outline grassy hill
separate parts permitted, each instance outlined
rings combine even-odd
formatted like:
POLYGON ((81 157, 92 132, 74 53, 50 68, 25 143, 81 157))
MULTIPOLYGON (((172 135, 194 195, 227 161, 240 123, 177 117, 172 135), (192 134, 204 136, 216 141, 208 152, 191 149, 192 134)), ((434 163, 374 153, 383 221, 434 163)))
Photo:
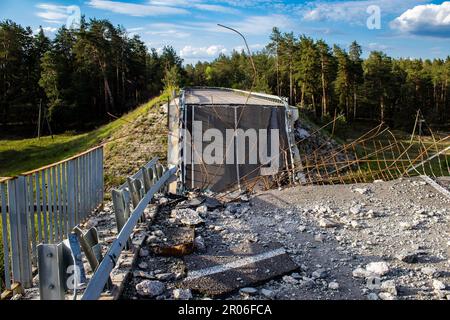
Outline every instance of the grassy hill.
POLYGON ((0 140, 0 177, 9 177, 62 160, 95 146, 106 142, 105 149, 105 180, 108 188, 114 182, 118 183, 124 179, 126 175, 132 172, 156 155, 166 159, 166 151, 167 133, 165 115, 159 106, 167 100, 167 95, 162 95, 137 108, 131 112, 113 121, 90 132, 78 134, 60 134, 53 137, 49 136, 42 137, 39 141, 37 138, 16 140, 17 139, 0 140))
MULTIPOLYGON (((0 140, 0 177, 12 176, 62 160, 102 143, 106 143, 104 151, 105 185, 107 190, 124 182, 127 176, 132 174, 156 155, 164 162, 167 154, 167 114, 162 110, 161 105, 167 101, 167 95, 163 95, 154 99, 112 122, 90 132, 79 134, 65 134, 55 135, 53 139, 49 136, 40 139, 0 140)), ((0 241, 0 279, 3 279, 3 253, 2 242, 0 241)), ((2 230, 0 226, 0 239, 2 238, 2 230)), ((109 192, 106 192, 105 196, 109 197, 109 192)))

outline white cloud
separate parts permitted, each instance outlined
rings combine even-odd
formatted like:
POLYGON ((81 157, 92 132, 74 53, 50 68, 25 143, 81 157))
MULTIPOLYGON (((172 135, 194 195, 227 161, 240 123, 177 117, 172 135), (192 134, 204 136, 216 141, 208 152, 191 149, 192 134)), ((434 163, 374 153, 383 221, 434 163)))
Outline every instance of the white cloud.
POLYGON ((164 6, 148 4, 141 4, 129 3, 117 1, 95 0, 88 1, 88 5, 94 8, 99 9, 107 10, 116 13, 139 17, 150 16, 170 15, 183 14, 188 14, 189 12, 187 10, 171 6, 164 6))
POLYGON ((198 4, 194 5, 194 8, 205 11, 217 12, 222 13, 236 14, 240 12, 239 11, 235 9, 219 5, 205 4, 198 4))
POLYGON ((226 3, 227 4, 234 7, 255 8, 263 8, 267 9, 268 8, 272 9, 275 7, 281 6, 285 6, 286 5, 283 0, 216 0, 216 2, 226 3))
POLYGON ((374 42, 370 43, 367 46, 368 51, 385 51, 391 48, 387 45, 374 42))
MULTIPOLYGON (((260 44, 250 44, 249 47, 251 51, 256 51, 261 49, 264 48, 264 45, 260 44)), ((244 46, 237 46, 232 49, 239 52, 245 51, 247 54, 247 48, 244 46)))
POLYGON ((134 28, 127 28, 127 31, 130 32, 136 32, 141 31, 146 29, 143 27, 136 27, 134 28))
MULTIPOLYGON (((226 22, 218 21, 223 23, 228 26, 236 29, 245 35, 269 35, 275 25, 281 29, 290 30, 295 27, 294 23, 288 16, 277 14, 271 14, 273 15, 261 16, 251 16, 247 17, 241 21, 233 21, 227 20, 226 22)), ((234 33, 227 29, 223 28, 212 22, 191 22, 187 21, 187 22, 175 24, 171 23, 153 23, 148 25, 149 29, 154 32, 163 32, 167 30, 175 30, 178 32, 190 33, 199 32, 205 32, 217 34, 218 33, 233 35, 234 33)))
POLYGON ((36 6, 40 11, 36 13, 36 15, 44 19, 44 21, 48 22, 49 23, 65 23, 68 17, 69 17, 68 8, 67 6, 49 4, 45 3, 41 3, 36 5, 36 6))
MULTIPOLYGON (((269 14, 271 15, 257 16, 249 16, 240 21, 225 21, 227 22, 218 21, 218 22, 235 29, 245 35, 269 35, 273 27, 278 27, 281 29, 291 29, 295 27, 295 25, 292 19, 285 15, 279 14, 269 14)), ((227 33, 231 33, 231 31, 219 26, 215 23, 203 22, 189 23, 190 27, 195 27, 202 31, 227 33)))
POLYGON ((197 0, 190 0, 192 1, 186 0, 149 0, 149 3, 153 5, 166 6, 185 6, 187 5, 191 2, 200 2, 197 0))
POLYGON ((229 23, 231 27, 235 28, 239 31, 247 34, 256 35, 268 35, 271 31, 275 25, 281 29, 288 29, 293 27, 293 22, 288 16, 279 14, 270 14, 272 15, 260 16, 252 16, 248 17, 241 22, 233 23, 229 23))
MULTIPOLYGON (((42 27, 43 30, 45 34, 49 34, 54 33, 59 29, 56 27, 52 27, 48 26, 46 27, 42 27)), ((40 28, 38 28, 33 31, 34 34, 38 34, 40 30, 40 28)))
POLYGON ((220 45, 212 45, 208 47, 193 47, 189 45, 186 45, 180 52, 180 57, 190 59, 194 58, 203 59, 214 57, 220 54, 221 53, 226 54, 227 50, 224 46, 220 45))
POLYGON ((225 6, 205 3, 201 0, 164 0, 166 1, 158 0, 150 0, 143 4, 130 3, 119 1, 97 0, 89 0, 88 4, 92 7, 96 8, 133 16, 151 16, 166 15, 185 14, 189 14, 188 8, 193 8, 204 11, 208 11, 224 13, 235 14, 240 12, 232 8, 225 6))
POLYGON ((409 8, 413 5, 425 2, 424 0, 406 0, 402 1, 384 0, 365 0, 359 1, 349 0, 347 1, 337 2, 315 1, 307 3, 305 6, 298 8, 304 20, 311 21, 341 21, 359 24, 365 23, 369 15, 366 10, 370 6, 375 5, 380 7, 382 15, 399 13, 409 8))
POLYGON ((405 33, 420 35, 450 38, 450 2, 446 1, 439 5, 434 4, 420 5, 406 11, 390 23, 391 28, 399 31, 405 33))
POLYGON ((147 31, 144 33, 151 35, 163 37, 176 38, 185 38, 190 36, 192 34, 174 29, 168 29, 170 30, 164 29, 166 30, 154 31, 147 31))

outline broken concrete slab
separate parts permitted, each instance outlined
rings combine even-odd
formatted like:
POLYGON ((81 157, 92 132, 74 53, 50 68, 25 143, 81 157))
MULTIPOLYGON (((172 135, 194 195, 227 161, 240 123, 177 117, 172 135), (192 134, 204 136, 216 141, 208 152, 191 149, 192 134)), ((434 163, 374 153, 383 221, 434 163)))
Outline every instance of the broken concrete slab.
POLYGON ((215 296, 222 295, 236 290, 239 288, 246 287, 290 272, 298 268, 286 252, 282 245, 277 243, 270 243, 267 247, 254 243, 237 246, 227 251, 206 255, 192 255, 184 257, 185 262, 188 272, 187 277, 178 285, 183 288, 188 288, 206 295, 215 296))
POLYGON ((200 216, 199 213, 194 210, 189 208, 184 208, 186 209, 177 209, 173 210, 171 216, 175 217, 178 220, 183 224, 187 226, 196 226, 205 222, 204 221, 200 216))
POLYGON ((164 230, 165 241, 154 242, 152 245, 153 252, 156 254, 166 256, 182 256, 187 255, 192 253, 194 249, 194 244, 195 232, 194 228, 188 227, 179 227, 175 226, 173 227, 169 227, 164 230))

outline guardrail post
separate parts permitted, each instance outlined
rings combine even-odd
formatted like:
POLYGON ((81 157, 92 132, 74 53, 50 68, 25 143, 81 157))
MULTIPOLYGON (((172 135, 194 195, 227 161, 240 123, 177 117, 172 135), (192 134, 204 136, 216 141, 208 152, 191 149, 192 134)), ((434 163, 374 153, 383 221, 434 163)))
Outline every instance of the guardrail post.
POLYGON ((139 202, 141 198, 140 190, 141 188, 141 184, 140 180, 136 179, 127 178, 128 187, 130 194, 131 200, 134 208, 135 207, 136 207, 139 202))
POLYGON ((38 245, 38 258, 39 278, 40 300, 65 300, 64 284, 63 255, 63 243, 58 244, 42 244, 38 245))
POLYGON ((162 175, 133 209, 133 211, 126 223, 120 231, 116 240, 114 241, 106 254, 105 258, 101 262, 90 281, 82 297, 82 300, 91 300, 98 299, 105 285, 110 278, 110 274, 116 263, 134 228, 142 216, 145 209, 153 198, 154 194, 160 190, 170 179, 176 173, 176 168, 173 168, 163 173, 162 175))

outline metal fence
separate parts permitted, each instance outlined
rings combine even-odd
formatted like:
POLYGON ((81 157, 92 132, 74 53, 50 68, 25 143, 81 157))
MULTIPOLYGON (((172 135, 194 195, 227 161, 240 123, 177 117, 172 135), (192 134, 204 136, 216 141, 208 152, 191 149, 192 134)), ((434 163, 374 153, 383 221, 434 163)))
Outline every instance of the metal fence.
POLYGON ((148 163, 132 176, 128 178, 126 183, 112 191, 113 204, 119 233, 116 240, 114 241, 92 277, 82 297, 82 300, 94 300, 99 298, 112 271, 122 251, 126 247, 134 228, 138 222, 142 220, 143 213, 145 209, 151 201, 155 193, 167 191, 167 185, 175 176, 177 168, 166 169, 163 165, 159 164, 157 157, 148 163), (133 210, 130 213, 130 204, 133 210))
POLYGON ((57 243, 65 239, 74 227, 86 218, 102 204, 103 198, 103 146, 92 149, 60 162, 35 170, 23 174, 17 177, 0 182, 0 205, 5 286, 8 290, 13 282, 20 282, 24 288, 32 287, 33 270, 37 267, 37 245, 41 243, 57 243))

